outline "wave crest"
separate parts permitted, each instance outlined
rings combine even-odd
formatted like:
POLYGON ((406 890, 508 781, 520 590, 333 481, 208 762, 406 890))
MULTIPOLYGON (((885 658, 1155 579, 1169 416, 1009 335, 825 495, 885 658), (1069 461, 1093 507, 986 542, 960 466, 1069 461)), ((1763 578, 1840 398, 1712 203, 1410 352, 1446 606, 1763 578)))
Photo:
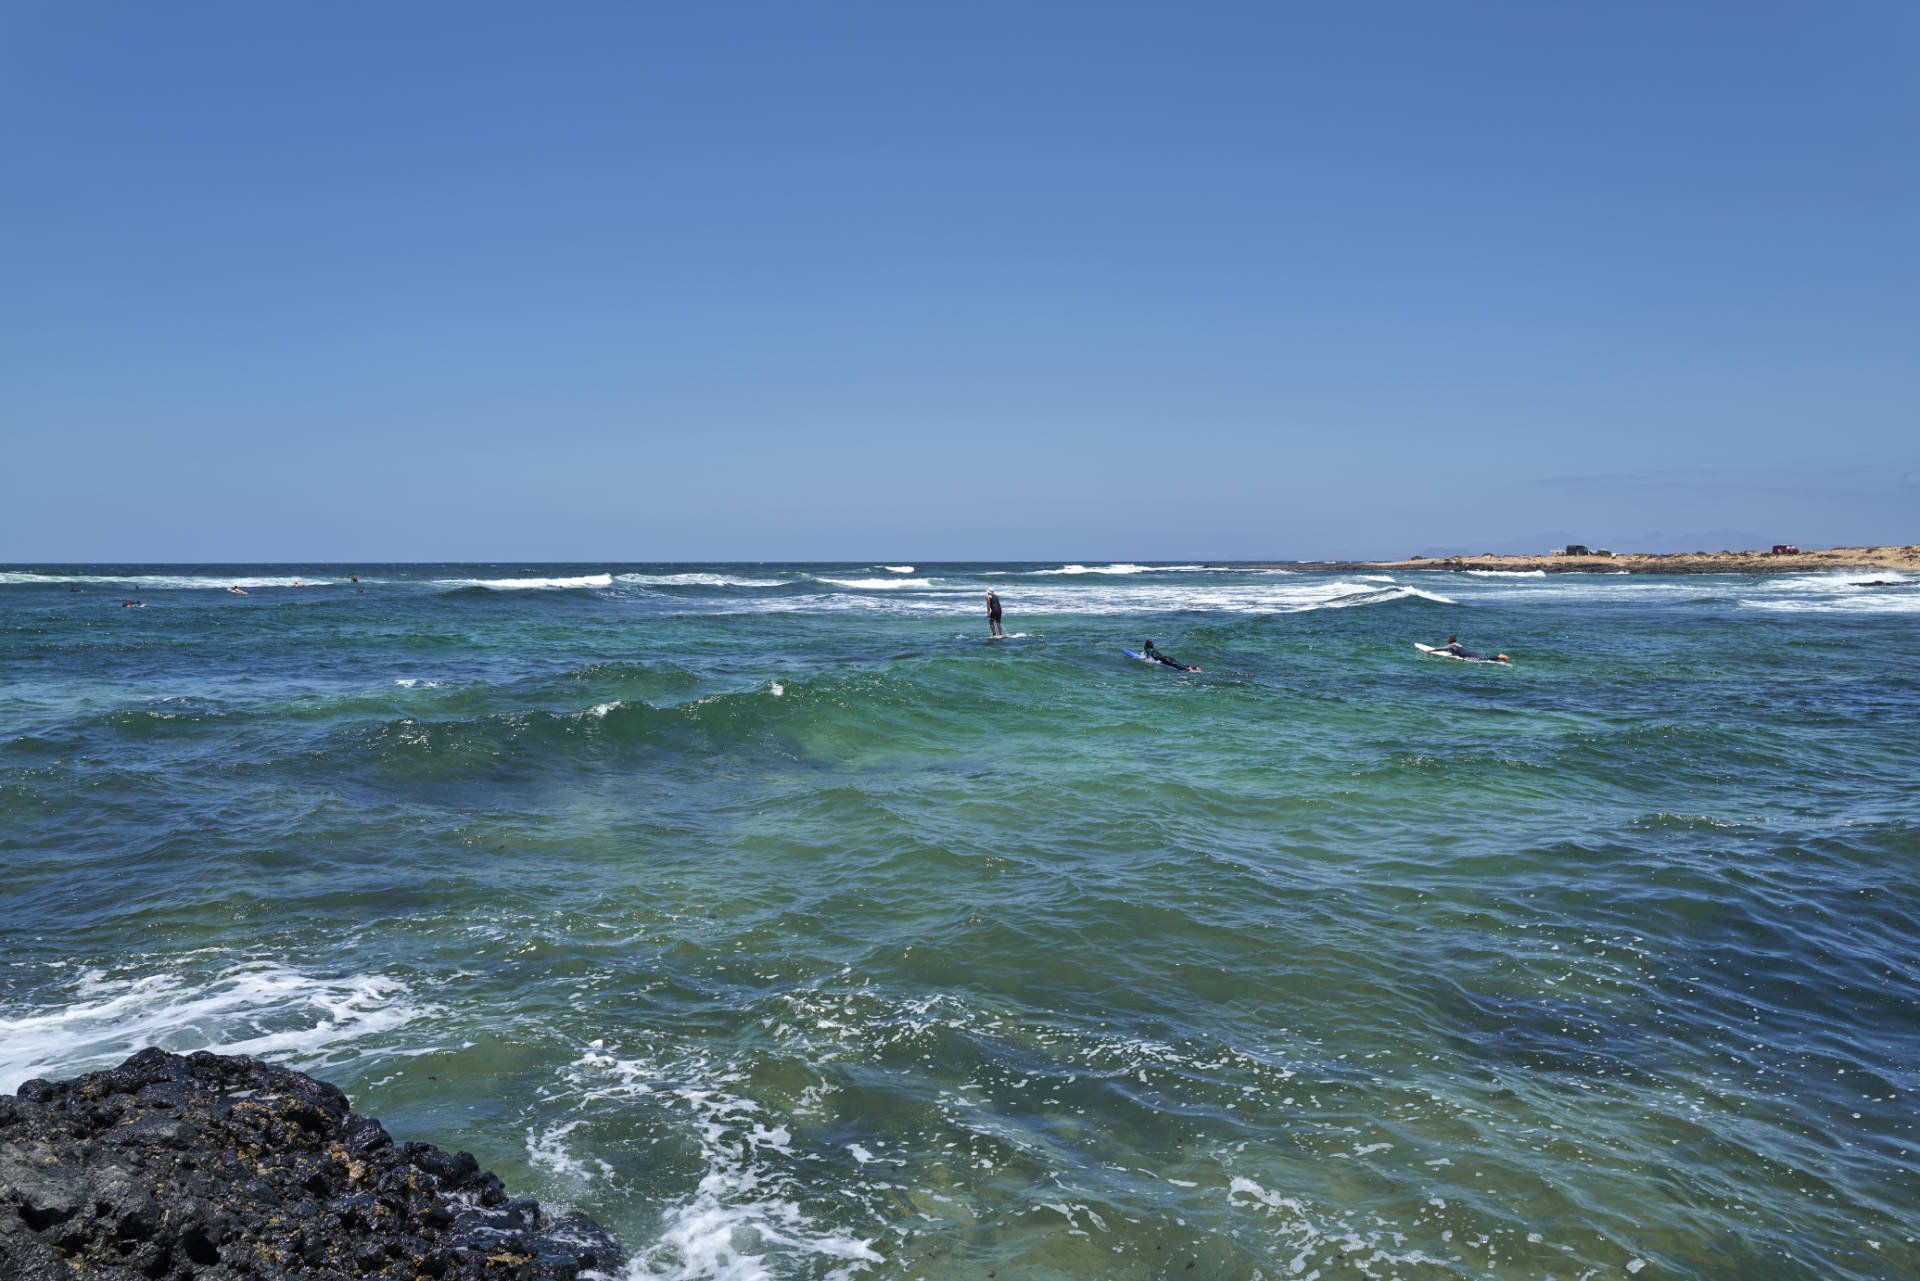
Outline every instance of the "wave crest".
POLYGON ((436 585, 460 588, 482 588, 492 590, 569 589, 610 587, 613 581, 610 573, 570 577, 494 579, 433 579, 436 585))
POLYGON ((1131 563, 1117 563, 1099 567, 1091 567, 1076 563, 1057 568, 1032 571, 1033 574, 1041 576, 1054 575, 1076 575, 1099 574, 1129 575, 1143 573, 1154 572, 1153 567, 1131 563))
POLYGON ((788 585, 783 580, 751 578, 704 572, 686 572, 672 574, 656 575, 633 573, 623 573, 616 576, 617 582, 648 586, 776 587, 788 585))

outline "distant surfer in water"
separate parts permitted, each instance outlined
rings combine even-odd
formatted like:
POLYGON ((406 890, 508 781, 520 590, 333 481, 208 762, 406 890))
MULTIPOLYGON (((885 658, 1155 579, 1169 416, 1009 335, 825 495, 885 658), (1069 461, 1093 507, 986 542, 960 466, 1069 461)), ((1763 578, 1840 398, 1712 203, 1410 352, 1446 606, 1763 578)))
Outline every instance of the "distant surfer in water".
POLYGON ((1151 639, 1144 641, 1142 649, 1142 657, 1178 670, 1188 672, 1200 672, 1199 668, 1185 665, 1157 651, 1151 639))
POLYGON ((228 587, 227 591, 232 594, 239 594, 243 595, 250 594, 244 589, 236 585, 228 587))
POLYGON ((1002 605, 994 591, 989 590, 986 597, 987 611, 990 627, 990 635, 996 638, 1004 636, 1002 621, 1002 605))
POLYGON ((1437 648, 1432 652, 1452 655, 1457 658, 1486 661, 1509 662, 1509 657, 1503 653, 1490 657, 1468 650, 1458 642, 1457 636, 1450 635, 1446 645, 1437 648))

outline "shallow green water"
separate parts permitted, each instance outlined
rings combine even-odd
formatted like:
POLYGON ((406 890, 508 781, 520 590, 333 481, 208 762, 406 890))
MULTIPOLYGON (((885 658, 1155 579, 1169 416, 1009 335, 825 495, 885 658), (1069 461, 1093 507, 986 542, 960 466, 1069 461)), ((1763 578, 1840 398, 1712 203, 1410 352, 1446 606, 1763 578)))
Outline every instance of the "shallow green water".
POLYGON ((634 1278, 1662 1277, 1920 1276, 1913 1092, 1920 1087, 1920 789, 1920 588, 1854 588, 1847 579, 1361 576, 1047 564, 914 566, 16 567, 0 575, 1 1088, 110 1063, 142 1044, 249 1051, 322 1073, 399 1134, 471 1149, 520 1191, 581 1206, 637 1250, 634 1278), (1411 644, 1446 637, 1515 656, 1511 668, 1420 658, 1411 644), (1120 657, 1147 635, 1203 673, 1181 676, 1120 657), (1014 640, 987 642, 980 596, 1002 593, 1014 640))

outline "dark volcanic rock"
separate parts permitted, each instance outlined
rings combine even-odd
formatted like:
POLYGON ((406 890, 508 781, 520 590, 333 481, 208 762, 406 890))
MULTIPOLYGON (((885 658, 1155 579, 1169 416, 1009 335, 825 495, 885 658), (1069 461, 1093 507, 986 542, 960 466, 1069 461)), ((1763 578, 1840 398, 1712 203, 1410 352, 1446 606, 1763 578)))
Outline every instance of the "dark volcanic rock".
POLYGON ((245 1057, 199 1053, 182 1057, 147 1048, 116 1068, 61 1083, 30 1080, 13 1096, 0 1095, 0 1278, 28 1281, 177 1281, 184 1278, 362 1277, 571 1281, 588 1271, 617 1272, 622 1260, 618 1247, 596 1224, 574 1213, 555 1219, 534 1201, 510 1200, 498 1177, 481 1169, 473 1156, 412 1142, 397 1146, 377 1121, 351 1113, 345 1094, 330 1084, 245 1057))

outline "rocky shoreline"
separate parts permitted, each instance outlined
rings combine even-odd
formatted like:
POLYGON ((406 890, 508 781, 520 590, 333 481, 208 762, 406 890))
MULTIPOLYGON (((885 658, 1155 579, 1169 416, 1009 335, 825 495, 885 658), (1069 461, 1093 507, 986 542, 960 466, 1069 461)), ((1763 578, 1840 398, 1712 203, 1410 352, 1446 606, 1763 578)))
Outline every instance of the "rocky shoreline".
POLYGON ((535 1201, 511 1199, 497 1176, 481 1170, 473 1155, 414 1142, 396 1143, 378 1121, 353 1113, 342 1090, 312 1077, 241 1056, 173 1055, 150 1047, 115 1068, 59 1083, 33 1079, 0 1100, 0 1277, 22 1281, 182 1281, 186 1278, 314 1279, 435 1277, 453 1281, 562 1281, 620 1270, 623 1252, 603 1230, 580 1214, 551 1215, 535 1201))
POLYGON ((1661 554, 1636 553, 1578 556, 1554 555, 1547 556, 1481 555, 1382 561, 1328 561, 1222 566, 1255 569, 1300 569, 1336 572, 1460 572, 1473 570, 1518 573, 1614 573, 1674 575, 1701 574, 1758 575, 1857 572, 1868 576, 1880 571, 1920 572, 1920 544, 1900 546, 1848 547, 1776 555, 1757 551, 1732 551, 1661 554))

